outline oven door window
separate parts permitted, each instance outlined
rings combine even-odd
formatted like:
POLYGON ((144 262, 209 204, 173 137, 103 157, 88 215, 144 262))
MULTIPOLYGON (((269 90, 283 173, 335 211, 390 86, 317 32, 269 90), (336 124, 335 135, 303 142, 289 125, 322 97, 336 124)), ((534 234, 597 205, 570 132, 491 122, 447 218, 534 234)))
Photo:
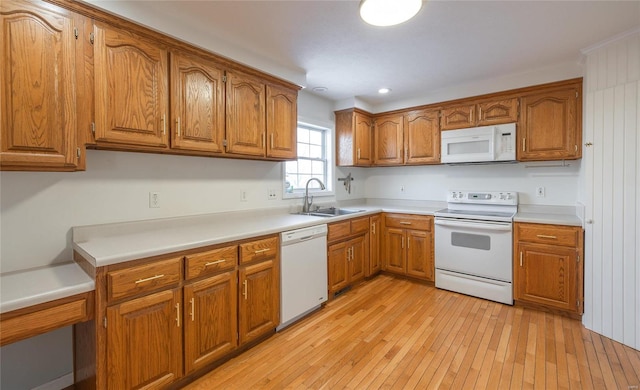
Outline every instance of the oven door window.
POLYGON ((456 232, 451 232, 451 245, 455 247, 460 247, 483 250, 487 251, 491 250, 491 237, 488 235, 473 234, 456 232))

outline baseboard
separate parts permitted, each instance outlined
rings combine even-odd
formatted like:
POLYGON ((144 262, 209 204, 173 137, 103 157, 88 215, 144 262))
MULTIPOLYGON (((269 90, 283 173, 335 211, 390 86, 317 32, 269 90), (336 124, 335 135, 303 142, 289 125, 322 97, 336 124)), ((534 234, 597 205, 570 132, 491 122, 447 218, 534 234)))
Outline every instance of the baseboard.
POLYGON ((74 381, 73 373, 68 374, 41 385, 34 388, 31 390, 61 390, 73 385, 73 379, 74 381))

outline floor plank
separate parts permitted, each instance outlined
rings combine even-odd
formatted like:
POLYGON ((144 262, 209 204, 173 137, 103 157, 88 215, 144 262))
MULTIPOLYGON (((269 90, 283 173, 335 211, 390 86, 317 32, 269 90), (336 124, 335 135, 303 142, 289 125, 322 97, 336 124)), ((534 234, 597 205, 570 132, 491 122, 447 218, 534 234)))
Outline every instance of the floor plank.
POLYGON ((222 365, 186 387, 191 390, 224 389, 488 389, 514 388, 519 389, 625 389, 640 385, 640 352, 585 329, 579 321, 522 307, 513 307, 479 299, 388 276, 379 276, 328 303, 324 308, 222 365))

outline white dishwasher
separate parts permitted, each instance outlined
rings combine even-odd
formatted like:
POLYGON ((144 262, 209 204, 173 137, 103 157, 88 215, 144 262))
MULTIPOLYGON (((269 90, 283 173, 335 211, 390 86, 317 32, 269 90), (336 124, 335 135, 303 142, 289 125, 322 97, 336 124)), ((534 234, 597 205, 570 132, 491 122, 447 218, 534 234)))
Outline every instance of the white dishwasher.
POLYGON ((328 298, 327 257, 327 225, 325 224, 281 233, 281 293, 280 318, 281 324, 276 328, 278 332, 321 306, 328 298))

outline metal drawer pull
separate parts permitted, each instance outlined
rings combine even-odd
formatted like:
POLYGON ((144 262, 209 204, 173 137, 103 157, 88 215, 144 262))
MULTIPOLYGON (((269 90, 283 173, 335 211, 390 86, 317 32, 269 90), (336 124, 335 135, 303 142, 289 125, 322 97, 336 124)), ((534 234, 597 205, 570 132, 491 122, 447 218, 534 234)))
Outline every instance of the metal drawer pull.
POLYGON ((404 246, 405 240, 403 236, 401 239, 401 248, 404 249, 405 245, 404 246))
POLYGON ((151 277, 140 279, 135 282, 137 284, 147 282, 153 280, 162 278, 166 275, 162 274, 159 274, 161 275, 156 275, 151 277))
POLYGON ((553 239, 557 239, 557 237, 556 236, 548 235, 542 235, 541 234, 537 235, 538 238, 553 239))
POLYGON ((176 317, 177 327, 180 327, 180 304, 178 303, 177 302, 175 306, 176 310, 176 317))
POLYGON ((244 280, 243 283, 244 288, 243 295, 246 301, 247 299, 247 280, 244 280))
POLYGON ((407 249, 411 248, 410 247, 410 239, 411 238, 407 237, 407 249))
POLYGON ((223 259, 219 260, 205 263, 205 265, 203 266, 207 267, 209 266, 218 264, 226 262, 226 259, 223 259))
POLYGON ((254 251, 255 254, 258 254, 266 252, 270 250, 272 248, 265 248, 267 249, 263 249, 254 251))
POLYGON ((191 310, 190 314, 192 322, 194 321, 194 298, 191 298, 190 301, 191 306, 191 310))
POLYGON ((520 267, 524 266, 523 265, 523 253, 521 250, 519 258, 520 262, 520 267))
POLYGON ((400 224, 403 225, 409 225, 413 224, 411 222, 407 222, 401 221, 400 224))

